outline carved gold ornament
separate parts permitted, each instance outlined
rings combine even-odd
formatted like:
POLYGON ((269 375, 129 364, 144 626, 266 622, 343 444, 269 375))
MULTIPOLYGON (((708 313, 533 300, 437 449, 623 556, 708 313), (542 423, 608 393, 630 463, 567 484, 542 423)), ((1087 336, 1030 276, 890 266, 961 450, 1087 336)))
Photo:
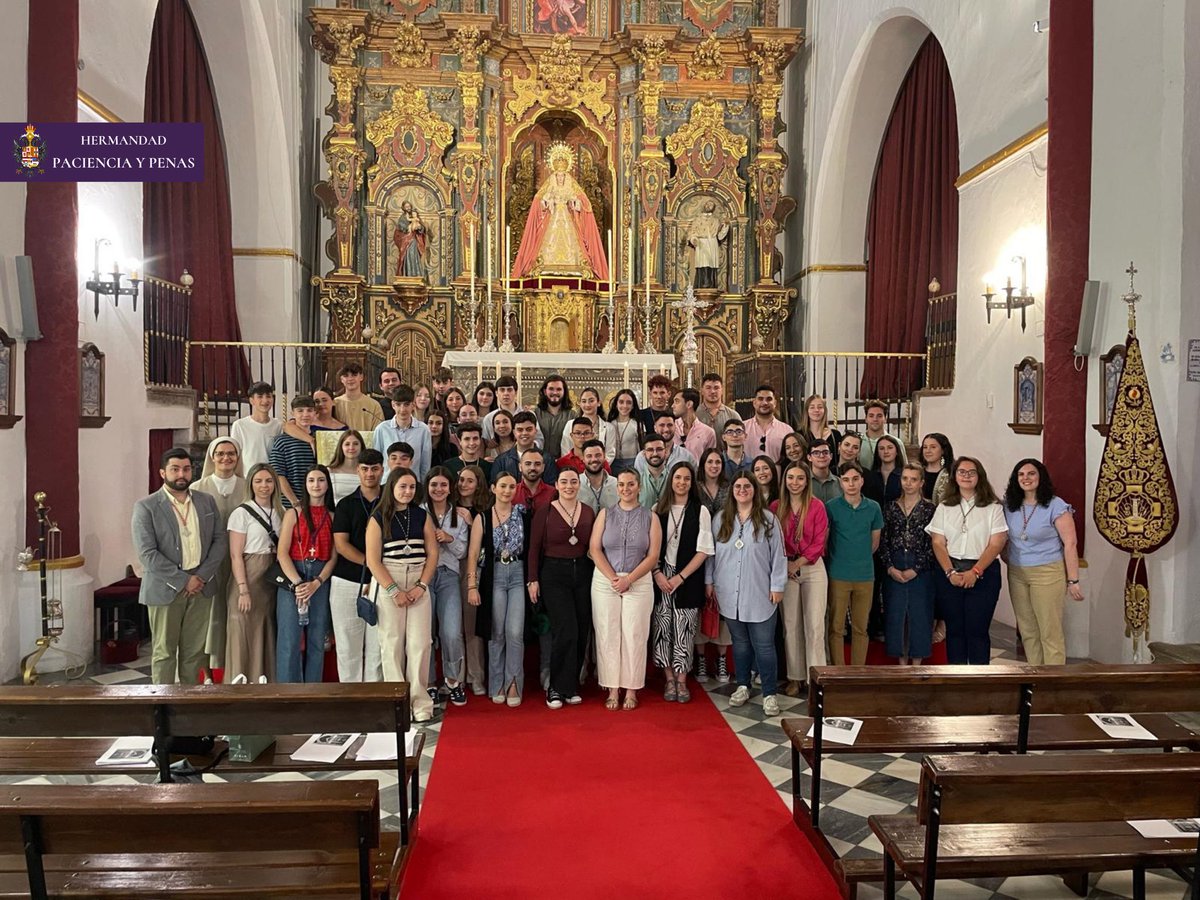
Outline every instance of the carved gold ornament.
POLYGON ((667 138, 666 147, 669 154, 678 160, 699 141, 711 143, 716 152, 727 151, 736 160, 746 157, 748 150, 748 139, 727 129, 724 122, 724 104, 710 95, 706 98, 698 101, 693 106, 687 123, 667 138))
POLYGON ((1093 505, 1093 518, 1100 534, 1112 545, 1133 555, 1127 570, 1125 597, 1126 636, 1133 638, 1136 652, 1146 637, 1149 619, 1149 590, 1143 557, 1167 544, 1178 526, 1178 502, 1153 404, 1136 330, 1134 308, 1140 297, 1133 289, 1134 266, 1130 264, 1130 291, 1123 298, 1130 306, 1130 328, 1126 342, 1126 361, 1117 388, 1112 417, 1100 465, 1093 505))
POLYGON ((719 80, 723 78, 726 66, 723 58, 721 41, 713 32, 698 45, 693 55, 690 71, 696 78, 703 80, 719 80))
POLYGON ((633 47, 634 56, 643 65, 643 78, 657 81, 661 75, 661 64, 669 52, 663 35, 650 35, 633 47))
POLYGON ((613 107, 603 99, 607 88, 604 79, 590 79, 584 76, 579 56, 572 47, 570 35, 556 35, 537 63, 530 66, 530 74, 526 78, 505 69, 505 76, 511 78, 516 97, 505 104, 505 122, 512 124, 520 120, 529 109, 538 104, 548 109, 576 109, 581 105, 593 113, 602 125, 613 116, 613 107))
POLYGON ((464 69, 471 70, 477 68, 481 57, 491 46, 491 40, 482 37, 480 29, 475 26, 464 26, 456 31, 451 41, 452 46, 462 61, 464 69))
POLYGON ((410 21, 403 21, 397 28, 396 37, 389 51, 389 56, 396 65, 402 68, 409 68, 428 67, 431 60, 431 52, 425 42, 419 26, 410 21))

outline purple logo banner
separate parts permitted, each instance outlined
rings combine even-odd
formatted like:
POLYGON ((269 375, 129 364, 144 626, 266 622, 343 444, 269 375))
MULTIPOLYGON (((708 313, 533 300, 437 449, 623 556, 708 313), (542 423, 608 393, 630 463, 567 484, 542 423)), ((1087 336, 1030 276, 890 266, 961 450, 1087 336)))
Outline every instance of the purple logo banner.
POLYGON ((108 182, 198 182, 204 179, 203 126, 199 123, 21 123, 0 123, 0 146, 8 151, 8 158, 0 167, 0 181, 108 182))

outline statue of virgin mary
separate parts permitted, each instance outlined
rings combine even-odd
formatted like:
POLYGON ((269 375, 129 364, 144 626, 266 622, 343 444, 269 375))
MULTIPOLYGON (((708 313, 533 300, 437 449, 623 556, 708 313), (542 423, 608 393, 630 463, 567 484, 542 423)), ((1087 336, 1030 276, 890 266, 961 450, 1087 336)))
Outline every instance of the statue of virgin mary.
POLYGON ((609 278, 608 265, 590 201, 572 174, 575 162, 575 153, 566 143, 556 142, 548 149, 546 158, 550 173, 534 197, 528 216, 513 269, 513 278, 536 277, 542 275, 571 275, 588 279, 605 280, 609 278))

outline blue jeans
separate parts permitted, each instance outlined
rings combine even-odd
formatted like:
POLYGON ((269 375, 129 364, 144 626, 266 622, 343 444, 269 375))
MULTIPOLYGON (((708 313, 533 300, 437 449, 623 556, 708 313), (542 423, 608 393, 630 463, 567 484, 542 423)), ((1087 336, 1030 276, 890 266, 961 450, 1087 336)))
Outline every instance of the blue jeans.
MULTIPOLYGON (((434 620, 432 632, 439 635, 442 660, 443 678, 458 683, 463 680, 462 666, 464 655, 464 644, 461 584, 458 574, 440 565, 435 571, 430 588, 434 620)), ((434 654, 430 653, 429 685, 436 685, 436 662, 434 654)))
POLYGON ((761 679, 763 697, 777 694, 778 666, 775 642, 775 636, 778 613, 777 608, 766 621, 747 623, 725 617, 732 640, 735 670, 739 686, 750 688, 752 668, 756 669, 761 679))
MULTIPOLYGON (((323 680, 324 658, 324 646, 331 627, 329 596, 330 586, 327 582, 309 598, 309 624, 303 629, 300 625, 295 594, 281 588, 277 589, 276 619, 277 623, 276 681, 282 683, 319 683, 323 680), (302 631, 306 636, 306 650, 302 664, 300 642, 302 631)), ((298 574, 303 581, 311 581, 319 575, 326 561, 316 560, 293 561, 298 574)))
POLYGON ((989 631, 1001 588, 1000 562, 996 560, 985 569, 973 588, 969 590, 953 586, 944 575, 937 579, 937 609, 946 626, 947 663, 953 664, 990 665, 990 636, 989 631))
MULTIPOLYGON (((934 591, 931 571, 924 571, 911 581, 903 583, 895 581, 884 571, 883 579, 884 621, 887 654, 892 657, 928 658, 932 652, 932 631, 934 615, 934 591), (908 647, 905 653, 905 631, 907 623, 908 647)), ((912 568, 915 563, 915 555, 906 550, 895 553, 892 562, 893 567, 901 571, 912 568)))
POLYGON ((524 680, 524 644, 525 606, 524 563, 519 561, 506 565, 496 561, 493 570, 492 595, 492 619, 491 634, 488 646, 488 668, 489 694, 494 697, 505 693, 509 685, 515 682, 519 693, 523 694, 524 680))

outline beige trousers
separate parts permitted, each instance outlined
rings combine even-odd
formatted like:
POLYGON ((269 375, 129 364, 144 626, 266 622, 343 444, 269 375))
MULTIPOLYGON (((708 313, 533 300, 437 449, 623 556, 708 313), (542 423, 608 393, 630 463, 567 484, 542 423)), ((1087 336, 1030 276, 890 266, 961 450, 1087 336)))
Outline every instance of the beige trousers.
POLYGON ((829 636, 829 664, 836 666, 845 665, 843 631, 848 607, 850 611, 852 636, 851 645, 851 665, 862 665, 866 663, 869 642, 867 628, 873 593, 874 580, 857 582, 830 580, 829 585, 829 604, 833 608, 829 636))
POLYGON ((1025 567, 1009 565, 1008 570, 1009 593, 1028 662, 1032 665, 1060 665, 1066 662, 1065 638, 1063 628, 1064 603, 1066 592, 1066 572, 1062 560, 1042 565, 1025 567))
POLYGON ((807 682, 809 666, 826 666, 826 642, 825 627, 828 585, 827 573, 822 559, 818 559, 814 564, 801 568, 799 580, 787 579, 781 609, 788 680, 807 682))
POLYGON ((623 688, 636 690, 644 687, 647 663, 647 648, 654 597, 651 575, 647 574, 633 584, 625 595, 616 593, 608 580, 596 569, 593 574, 591 594, 598 681, 603 688, 623 688))
POLYGON ((199 595, 189 596, 181 591, 168 605, 147 606, 152 639, 152 682, 156 684, 175 684, 177 679, 181 684, 196 684, 199 670, 208 665, 209 659, 205 650, 213 599, 199 595))
MULTIPOLYGON (((399 606, 380 588, 377 601, 378 621, 377 626, 384 682, 407 682, 409 686, 409 698, 414 718, 422 713, 433 714, 433 704, 428 694, 428 680, 432 635, 432 604, 427 592, 412 606, 399 606)), ((400 590, 409 590, 419 579, 423 564, 388 560, 385 564, 400 590)))

